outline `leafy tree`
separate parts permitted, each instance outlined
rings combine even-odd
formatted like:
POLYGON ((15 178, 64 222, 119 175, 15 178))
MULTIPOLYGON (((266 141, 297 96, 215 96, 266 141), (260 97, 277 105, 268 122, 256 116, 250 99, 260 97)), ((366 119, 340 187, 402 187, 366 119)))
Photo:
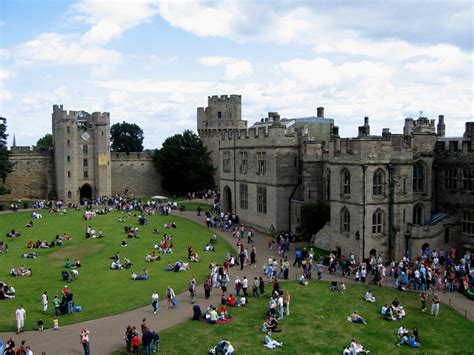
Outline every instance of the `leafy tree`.
POLYGON ((111 136, 111 150, 117 152, 139 152, 143 151, 143 147, 142 143, 144 138, 143 131, 138 125, 129 123, 125 122, 115 124, 111 126, 110 132, 111 136))
MULTIPOLYGON (((13 164, 9 160, 9 153, 7 146, 7 140, 8 134, 6 134, 6 122, 7 122, 6 118, 0 117, 0 178, 4 184, 8 174, 13 171, 13 164)), ((3 187, 0 187, 0 195, 9 193, 10 192, 3 187)))
POLYGON ((215 171, 211 161, 210 154, 197 135, 190 130, 186 130, 181 134, 177 134, 166 139, 163 144, 161 149, 156 150, 154 157, 155 166, 162 177, 162 182, 163 188, 172 193, 182 193, 192 191, 198 191, 213 187, 215 183, 213 175, 215 171))
POLYGON ((52 134, 48 133, 37 141, 36 146, 38 148, 44 150, 48 150, 53 148, 53 139, 52 134))

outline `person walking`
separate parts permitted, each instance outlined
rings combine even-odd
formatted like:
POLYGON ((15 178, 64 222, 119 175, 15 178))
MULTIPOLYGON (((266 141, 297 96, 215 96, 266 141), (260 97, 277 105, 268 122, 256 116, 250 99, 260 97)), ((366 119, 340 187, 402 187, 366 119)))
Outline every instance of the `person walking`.
POLYGON ((256 267, 256 248, 253 244, 250 255, 250 262, 252 266, 253 264, 253 267, 256 267))
POLYGON ((195 297, 196 285, 196 281, 194 277, 192 277, 189 283, 189 286, 190 298, 192 305, 195 301, 195 297))
POLYGON ((55 317, 59 317, 60 303, 60 302, 58 298, 57 293, 54 297, 53 302, 55 314, 55 317))
POLYGON ((85 327, 84 327, 81 332, 80 335, 80 341, 83 347, 85 355, 90 355, 90 339, 89 334, 90 336, 90 331, 85 327))
POLYGON ((156 314, 159 307, 158 305, 159 299, 159 295, 157 291, 156 291, 152 294, 151 299, 153 309, 153 313, 156 314))
POLYGON ((43 311, 44 314, 47 314, 48 306, 48 298, 47 291, 44 291, 42 295, 42 299, 43 311))
POLYGON ((174 307, 176 306, 173 303, 173 302, 176 296, 173 289, 169 286, 168 285, 166 293, 167 299, 167 308, 174 307))
POLYGON ((439 312, 439 307, 440 299, 436 292, 433 296, 432 299, 432 303, 431 314, 435 316, 438 316, 439 312))
POLYGON ((425 292, 423 292, 420 294, 421 310, 423 312, 427 311, 426 310, 426 302, 427 296, 425 292))
POLYGON ((15 315, 17 323, 17 334, 24 331, 24 323, 26 319, 26 311, 21 304, 18 307, 18 308, 15 313, 15 315))
POLYGON ((205 294, 205 299, 209 299, 211 291, 212 285, 212 283, 211 276, 209 275, 203 285, 205 294))

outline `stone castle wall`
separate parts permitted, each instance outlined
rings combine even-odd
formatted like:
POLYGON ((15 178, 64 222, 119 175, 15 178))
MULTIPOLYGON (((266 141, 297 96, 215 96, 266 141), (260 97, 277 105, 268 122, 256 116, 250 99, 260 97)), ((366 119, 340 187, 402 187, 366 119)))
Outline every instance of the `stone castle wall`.
POLYGON ((112 188, 112 194, 121 194, 128 190, 128 193, 142 197, 148 197, 159 194, 165 194, 161 184, 161 177, 157 172, 153 162, 153 151, 145 151, 140 153, 134 152, 128 153, 111 153, 112 188))
POLYGON ((8 175, 4 185, 6 189, 10 190, 10 194, 1 196, 2 199, 41 199, 54 196, 55 192, 54 185, 54 159, 52 153, 33 150, 29 147, 16 147, 11 152, 9 160, 14 164, 14 171, 8 175))

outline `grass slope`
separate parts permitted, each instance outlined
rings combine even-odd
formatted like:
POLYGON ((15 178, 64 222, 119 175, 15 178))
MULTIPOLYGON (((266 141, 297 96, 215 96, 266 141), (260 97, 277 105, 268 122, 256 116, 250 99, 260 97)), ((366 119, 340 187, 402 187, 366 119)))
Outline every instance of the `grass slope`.
POLYGON ((96 217, 89 221, 81 221, 82 212, 70 211, 65 215, 50 214, 43 210, 43 219, 34 221, 34 228, 23 227, 30 219, 30 213, 24 212, 0 215, 0 239, 9 245, 9 254, 0 254, 0 279, 14 286, 16 290, 16 299, 0 301, 0 331, 15 330, 14 312, 20 302, 27 311, 26 329, 34 329, 38 319, 43 318, 47 327, 52 326, 53 311, 52 300, 55 293, 60 297, 61 290, 65 283, 61 279, 60 273, 63 269, 66 258, 80 258, 82 263, 78 280, 71 282, 69 286, 74 294, 75 304, 83 306, 83 312, 61 317, 61 324, 68 324, 116 314, 148 304, 152 292, 157 289, 162 298, 168 284, 177 291, 187 289, 188 280, 194 275, 200 282, 207 276, 209 263, 213 260, 220 261, 228 250, 233 250, 226 242, 219 240, 216 253, 204 253, 203 248, 212 234, 206 228, 186 219, 174 215, 168 216, 148 216, 149 226, 139 226, 139 239, 128 239, 129 247, 121 248, 120 243, 126 236, 123 229, 124 225, 138 226, 137 217, 132 217, 125 223, 116 222, 121 213, 116 212, 96 217), (72 240, 64 242, 62 247, 47 249, 32 249, 40 255, 37 259, 23 259, 19 255, 29 251, 26 247, 29 240, 35 241, 44 239, 50 242, 58 234, 66 233, 72 236, 72 240), (150 263, 144 261, 145 256, 161 238, 164 231, 174 236, 174 254, 164 255, 161 261, 150 263), (164 271, 167 263, 187 259, 187 244, 193 245, 203 261, 199 263, 192 263, 190 271, 178 273, 164 271), (110 258, 116 251, 120 251, 121 261, 126 256, 135 265, 131 270, 109 271, 110 258), (33 277, 13 277, 9 275, 10 269, 21 265, 33 269, 33 277), (84 238, 85 229, 89 224, 98 231, 103 230, 105 238, 88 240, 84 238), (148 281, 132 281, 130 275, 132 270, 140 274, 143 267, 148 267, 150 277, 148 281), (42 315, 41 294, 46 289, 50 298, 49 316, 42 315), (22 231, 22 236, 13 240, 4 236, 12 228, 22 231), (164 229, 163 225, 174 221, 178 224, 178 229, 164 229), (153 227, 161 230, 160 236, 152 235, 153 227))
POLYGON ((447 306, 441 305, 440 316, 436 318, 427 313, 422 313, 419 309, 418 295, 414 293, 401 293, 391 289, 372 289, 377 301, 373 304, 364 302, 363 297, 367 287, 360 285, 348 285, 348 292, 343 295, 330 292, 328 282, 312 283, 305 288, 293 281, 282 284, 283 289, 291 291, 292 297, 290 308, 291 315, 280 322, 282 332, 273 334, 274 339, 284 342, 284 347, 276 350, 270 350, 263 347, 264 334, 260 330, 265 318, 268 302, 268 297, 258 300, 249 299, 251 303, 246 307, 229 309, 234 318, 232 323, 217 325, 210 325, 195 321, 184 322, 161 333, 161 341, 160 352, 168 355, 190 353, 191 348, 195 354, 205 354, 222 339, 230 340, 238 354, 278 353, 291 354, 340 354, 344 345, 349 345, 353 337, 375 354, 401 353, 406 354, 419 353, 432 354, 471 354, 474 347, 474 324, 468 321, 447 306), (422 346, 418 350, 406 347, 398 348, 396 344, 396 333, 401 324, 405 324, 410 331, 415 327, 419 329, 422 346), (390 322, 383 320, 380 311, 382 303, 389 303, 397 296, 408 314, 404 321, 390 322), (349 323, 346 319, 355 309, 368 321, 367 325, 349 323), (185 341, 175 341, 187 334, 185 341))

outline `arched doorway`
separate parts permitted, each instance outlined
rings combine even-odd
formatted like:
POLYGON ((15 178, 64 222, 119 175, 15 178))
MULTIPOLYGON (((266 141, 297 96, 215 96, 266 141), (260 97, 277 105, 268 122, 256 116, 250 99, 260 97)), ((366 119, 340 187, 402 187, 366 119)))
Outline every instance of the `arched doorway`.
POLYGON ((231 189, 226 185, 223 190, 223 207, 225 212, 233 211, 232 210, 232 196, 231 189))
POLYGON ((80 200, 87 199, 91 200, 92 198, 92 189, 91 185, 87 184, 84 184, 80 189, 80 200))

